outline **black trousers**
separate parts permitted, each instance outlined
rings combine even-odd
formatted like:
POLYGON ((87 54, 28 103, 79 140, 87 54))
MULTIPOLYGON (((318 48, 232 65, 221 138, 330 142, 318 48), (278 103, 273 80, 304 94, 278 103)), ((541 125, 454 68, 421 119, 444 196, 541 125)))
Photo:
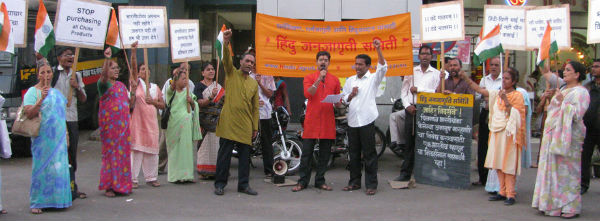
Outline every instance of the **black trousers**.
POLYGON ((365 185, 367 189, 377 189, 378 182, 377 178, 378 158, 375 148, 375 127, 373 122, 369 124, 361 127, 349 127, 348 131, 349 145, 349 152, 350 160, 349 164, 350 172, 350 179, 347 185, 354 185, 361 186, 362 167, 361 154, 364 161, 365 171, 365 185))
POLYGON ((588 131, 586 134, 583 145, 582 157, 581 162, 582 167, 581 170, 581 188, 589 188, 591 173, 590 169, 591 165, 591 159, 595 148, 600 145, 600 137, 597 133, 593 134, 588 131))
POLYGON ((489 110, 482 109, 479 119, 478 143, 477 164, 478 171, 479 177, 479 182, 485 185, 486 183, 489 169, 484 166, 488 148, 489 133, 488 118, 489 110))
POLYGON ((271 119, 260 119, 260 135, 262 150, 263 163, 264 171, 265 175, 273 174, 273 153, 272 138, 273 134, 271 126, 271 119))
MULTIPOLYGON (((312 158, 314 150, 314 147, 317 141, 316 139, 303 139, 301 162, 299 172, 300 179, 298 180, 298 184, 306 187, 310 182, 311 173, 312 169, 312 158)), ((331 153, 331 147, 334 141, 333 139, 319 139, 319 158, 316 166, 315 185, 318 187, 325 184, 325 180, 324 175, 327 169, 327 164, 329 160, 331 153)))
MULTIPOLYGON (((78 141, 79 135, 78 122, 76 121, 74 122, 67 122, 67 127, 69 143, 68 148, 68 159, 70 167, 71 167, 70 170, 72 170, 70 178, 71 186, 73 193, 79 192, 78 191, 78 187, 76 183, 75 173, 77 169, 77 157, 78 141)), ((77 196, 73 196, 74 198, 77 196)))
POLYGON ((415 154, 415 141, 416 137, 413 133, 413 129, 415 129, 415 124, 414 120, 416 115, 411 114, 406 110, 405 117, 405 126, 406 142, 405 151, 403 152, 403 156, 404 160, 401 165, 401 175, 399 176, 406 177, 410 177, 412 174, 414 166, 415 154))
POLYGON ((234 149, 234 145, 237 146, 237 150, 239 159, 238 176, 238 189, 244 189, 249 187, 249 162, 250 164, 249 152, 250 146, 246 144, 241 143, 231 140, 223 138, 220 138, 220 147, 218 151, 214 188, 224 188, 227 184, 228 180, 232 154, 232 150, 234 149))

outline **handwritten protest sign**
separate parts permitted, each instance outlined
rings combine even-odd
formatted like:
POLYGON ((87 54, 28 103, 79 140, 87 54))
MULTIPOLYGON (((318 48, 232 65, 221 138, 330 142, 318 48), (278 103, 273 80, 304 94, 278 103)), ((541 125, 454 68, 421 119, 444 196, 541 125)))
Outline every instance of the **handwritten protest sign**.
POLYGON ((453 1, 449 2, 445 2, 421 5, 421 39, 423 43, 463 40, 465 35, 464 26, 464 10, 462 1, 453 1))
POLYGON ((56 45, 61 45, 86 48, 97 49, 102 50, 105 42, 106 33, 111 9, 108 2, 92 0, 59 0, 56 13, 55 26, 56 45))
POLYGON ((355 60, 355 56, 359 54, 368 54, 372 59, 371 71, 375 72, 377 65, 377 53, 372 43, 376 38, 382 41, 381 47, 388 66, 387 76, 399 76, 412 74, 412 48, 410 17, 409 13, 371 19, 336 22, 313 21, 284 18, 257 13, 256 20, 257 72, 263 74, 290 77, 302 77, 316 71, 316 54, 320 51, 327 51, 331 53, 331 64, 327 71, 339 77, 346 77, 357 74, 353 67, 355 60))
POLYGON ((547 21, 549 21, 552 28, 552 31, 557 42, 559 49, 566 49, 570 48, 571 44, 570 11, 569 4, 561 4, 563 5, 541 6, 526 10, 526 18, 527 28, 526 32, 527 44, 527 49, 532 50, 539 47, 547 25, 547 21))
POLYGON ((28 8, 26 0, 0 0, 0 3, 4 2, 7 8, 8 14, 11 24, 11 32, 13 35, 14 42, 14 46, 22 48, 26 47, 27 39, 27 22, 28 8))
POLYGON ((169 46, 166 7, 162 6, 119 6, 119 21, 122 40, 125 48, 131 48, 131 44, 138 40, 138 48, 150 48, 167 47, 169 46))
POLYGON ((600 0, 589 0, 588 15, 587 41, 587 44, 591 44, 598 43, 600 42, 600 0))
POLYGON ((492 30, 495 26, 499 24, 501 25, 500 34, 500 39, 504 49, 513 50, 526 50, 526 31, 525 33, 526 26, 525 19, 526 7, 516 7, 500 5, 484 5, 484 19, 483 23, 484 31, 484 35, 492 30))
POLYGON ((416 181, 420 183, 451 188, 465 189, 470 186, 470 167, 471 157, 472 119, 474 99, 472 94, 455 94, 427 93, 418 93, 417 100, 415 160, 414 173, 416 181))
POLYGON ((199 21, 195 19, 170 19, 170 29, 171 55, 173 63, 184 62, 188 61, 201 60, 199 29, 199 21))

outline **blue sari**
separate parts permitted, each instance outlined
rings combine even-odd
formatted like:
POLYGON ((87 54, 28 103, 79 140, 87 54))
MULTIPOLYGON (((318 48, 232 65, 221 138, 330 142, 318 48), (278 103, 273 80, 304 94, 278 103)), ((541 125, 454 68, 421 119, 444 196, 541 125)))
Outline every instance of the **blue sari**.
MULTIPOLYGON (((66 99, 57 89, 50 89, 48 94, 42 103, 41 111, 41 120, 39 136, 32 138, 31 150, 32 154, 32 176, 30 194, 30 208, 65 208, 70 207, 72 203, 66 135, 66 99)), ((35 105, 36 101, 41 97, 41 91, 32 86, 25 95, 24 100, 24 105, 35 105)))

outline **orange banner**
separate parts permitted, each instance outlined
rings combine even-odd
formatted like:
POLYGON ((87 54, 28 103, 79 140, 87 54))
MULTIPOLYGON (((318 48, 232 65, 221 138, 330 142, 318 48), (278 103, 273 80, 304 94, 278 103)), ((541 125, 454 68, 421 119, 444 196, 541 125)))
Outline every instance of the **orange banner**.
POLYGON ((293 77, 303 77, 317 70, 316 55, 319 51, 328 51, 331 55, 329 72, 339 77, 348 77, 356 74, 354 67, 356 54, 367 54, 372 58, 371 71, 375 72, 377 64, 377 53, 372 43, 376 38, 382 41, 381 47, 388 66, 387 76, 397 76, 412 75, 413 62, 410 13, 402 14, 371 19, 335 22, 313 21, 284 18, 257 13, 256 20, 255 38, 257 51, 257 72, 266 75, 293 77))

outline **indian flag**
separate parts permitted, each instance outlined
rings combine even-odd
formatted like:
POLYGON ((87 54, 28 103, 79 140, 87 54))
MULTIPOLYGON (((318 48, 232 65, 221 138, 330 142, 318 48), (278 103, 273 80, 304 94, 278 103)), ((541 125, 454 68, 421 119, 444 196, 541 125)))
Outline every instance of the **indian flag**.
POLYGON ((489 33, 482 38, 480 33, 480 41, 475 48, 474 53, 473 62, 478 65, 484 61, 488 59, 496 56, 503 52, 503 50, 500 38, 500 25, 496 25, 489 33))
POLYGON ((108 28, 106 39, 106 44, 110 46, 113 54, 117 53, 121 48, 121 42, 119 33, 119 29, 118 22, 116 17, 116 13, 113 7, 111 14, 111 19, 108 28))
MULTIPOLYGON (((221 61, 223 58, 223 54, 224 36, 223 38, 224 31, 226 31, 227 30, 225 25, 223 25, 217 37, 217 40, 215 44, 215 48, 217 52, 218 57, 221 61)), ((228 45, 228 46, 230 54, 231 55, 233 54, 231 46, 231 44, 228 45)))
POLYGON ((537 62, 535 63, 539 66, 543 66, 544 61, 549 58, 550 58, 550 55, 554 54, 558 51, 558 47, 557 42, 552 31, 552 27, 551 27, 549 22, 547 22, 547 26, 544 34, 542 38, 541 44, 538 51, 537 62))
POLYGON ((35 41, 34 49, 43 56, 46 57, 55 44, 55 37, 52 24, 42 0, 39 0, 39 5, 34 35, 35 41))
POLYGON ((11 33, 11 27, 10 20, 9 20, 7 8, 4 2, 2 2, 0 10, 1 10, 0 17, 0 51, 5 51, 14 54, 14 45, 13 36, 11 33))

